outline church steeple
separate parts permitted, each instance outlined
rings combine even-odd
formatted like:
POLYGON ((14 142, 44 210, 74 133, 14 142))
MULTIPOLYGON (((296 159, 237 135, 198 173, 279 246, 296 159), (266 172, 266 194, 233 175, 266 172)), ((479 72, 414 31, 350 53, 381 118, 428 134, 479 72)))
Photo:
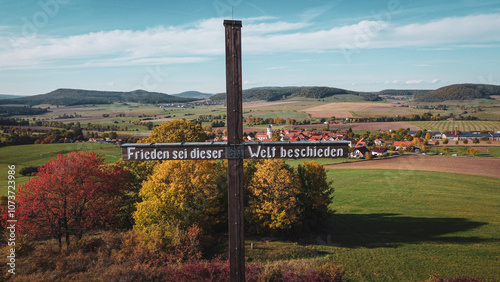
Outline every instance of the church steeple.
POLYGON ((270 139, 272 138, 273 134, 272 128, 270 124, 269 124, 267 128, 267 138, 270 139))

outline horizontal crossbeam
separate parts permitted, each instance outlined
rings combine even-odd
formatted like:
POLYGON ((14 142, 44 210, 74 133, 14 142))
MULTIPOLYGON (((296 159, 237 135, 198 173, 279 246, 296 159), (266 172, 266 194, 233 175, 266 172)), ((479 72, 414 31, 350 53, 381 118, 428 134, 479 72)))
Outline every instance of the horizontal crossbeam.
POLYGON ((240 145, 229 145, 225 142, 199 143, 201 142, 183 143, 146 143, 122 144, 122 159, 129 161, 164 160, 192 160, 203 159, 207 160, 226 159, 259 159, 282 158, 338 158, 347 157, 348 151, 348 142, 344 141, 322 141, 290 142, 247 142, 240 145))

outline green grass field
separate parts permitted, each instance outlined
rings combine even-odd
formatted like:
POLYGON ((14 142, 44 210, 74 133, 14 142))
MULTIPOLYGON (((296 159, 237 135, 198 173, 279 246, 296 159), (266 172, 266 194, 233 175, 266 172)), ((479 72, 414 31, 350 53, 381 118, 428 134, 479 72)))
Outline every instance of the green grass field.
POLYGON ((54 158, 59 154, 66 154, 76 150, 85 150, 90 149, 101 155, 106 161, 115 162, 121 157, 121 152, 119 146, 115 145, 109 145, 93 143, 64 143, 60 144, 27 145, 0 147, 0 195, 5 195, 7 190, 8 165, 16 165, 16 184, 19 185, 28 181, 31 177, 24 177, 18 173, 20 169, 26 166, 41 166, 46 162, 54 158))
POLYGON ((499 257, 500 247, 500 192, 500 179, 440 172, 384 170, 355 170, 337 169, 328 171, 329 179, 333 179, 335 188, 333 209, 337 210, 328 227, 330 233, 316 236, 310 242, 299 244, 292 242, 265 243, 258 240, 248 240, 256 245, 256 250, 247 250, 247 257, 254 261, 265 260, 302 259, 332 260, 347 267, 346 278, 350 281, 425 281, 434 274, 446 278, 460 276, 477 277, 481 279, 500 279, 499 257))

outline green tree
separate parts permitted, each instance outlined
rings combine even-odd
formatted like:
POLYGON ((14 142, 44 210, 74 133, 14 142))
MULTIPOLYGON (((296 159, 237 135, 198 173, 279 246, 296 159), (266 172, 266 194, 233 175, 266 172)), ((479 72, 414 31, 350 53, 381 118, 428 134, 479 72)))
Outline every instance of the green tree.
POLYGON ((326 171, 324 166, 314 161, 307 162, 305 160, 302 165, 298 165, 296 172, 301 185, 300 190, 297 196, 297 202, 300 212, 300 224, 307 229, 316 229, 320 223, 327 219, 333 212, 328 208, 332 203, 334 189, 332 185, 333 181, 328 181, 326 171))
POLYGON ((445 153, 447 156, 450 152, 450 148, 446 147, 443 147, 442 149, 445 153))

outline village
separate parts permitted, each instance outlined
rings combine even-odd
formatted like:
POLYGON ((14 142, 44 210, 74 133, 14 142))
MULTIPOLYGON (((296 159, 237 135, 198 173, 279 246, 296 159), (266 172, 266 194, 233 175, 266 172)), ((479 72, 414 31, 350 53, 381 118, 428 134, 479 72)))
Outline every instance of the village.
MULTIPOLYGON (((367 134, 356 137, 351 130, 342 130, 322 131, 318 132, 310 130, 297 130, 280 129, 276 134, 271 125, 268 125, 266 132, 259 132, 246 135, 245 142, 261 142, 284 141, 294 142, 301 141, 305 142, 310 141, 349 141, 350 158, 363 159, 369 154, 368 158, 398 155, 403 152, 410 153, 425 153, 430 145, 436 146, 441 145, 478 144, 482 142, 486 144, 492 144, 493 141, 500 141, 500 132, 469 131, 465 132, 460 132, 457 127, 453 132, 423 131, 412 131, 401 129, 397 131, 402 131, 403 138, 397 138, 395 132, 391 130, 386 134, 377 134, 380 138, 372 138, 367 134), (393 139, 405 139, 400 141, 393 139)), ((207 142, 225 142, 228 138, 224 136, 207 140, 207 142)))

